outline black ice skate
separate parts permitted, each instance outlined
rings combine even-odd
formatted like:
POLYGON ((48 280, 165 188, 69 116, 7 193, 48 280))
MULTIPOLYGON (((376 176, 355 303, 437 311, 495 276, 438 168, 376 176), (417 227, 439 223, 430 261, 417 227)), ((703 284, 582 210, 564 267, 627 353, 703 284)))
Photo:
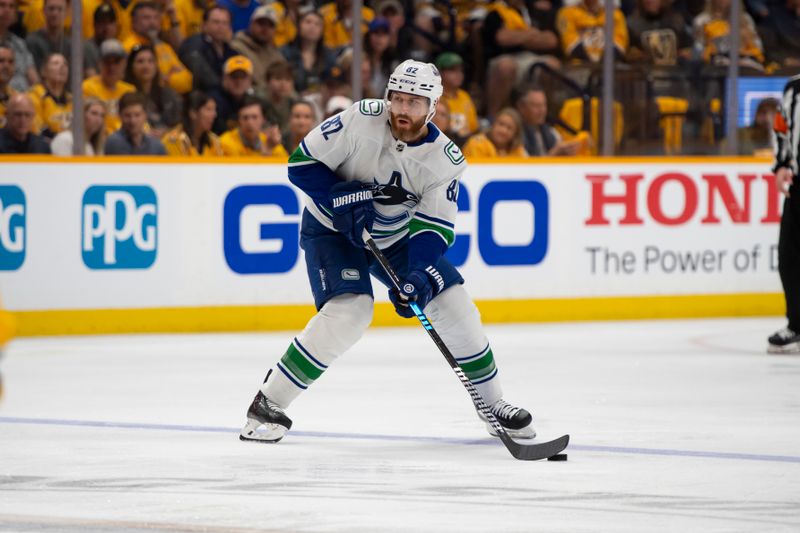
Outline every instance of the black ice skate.
POLYGON ((787 327, 780 330, 768 338, 768 353, 775 354, 800 353, 800 335, 787 327))
POLYGON ((292 422, 281 408, 265 396, 259 390, 247 412, 247 423, 240 433, 240 440, 276 443, 282 439, 285 434, 292 426, 292 422), (263 430, 257 431, 263 425, 263 430))
MULTIPOLYGON (((490 410, 509 435, 514 438, 531 439, 535 437, 536 433, 532 425, 532 416, 528 411, 522 408, 514 406, 501 399, 491 406, 490 410)), ((479 416, 486 424, 488 432, 493 436, 497 436, 497 432, 492 427, 480 411, 477 412, 479 416)))

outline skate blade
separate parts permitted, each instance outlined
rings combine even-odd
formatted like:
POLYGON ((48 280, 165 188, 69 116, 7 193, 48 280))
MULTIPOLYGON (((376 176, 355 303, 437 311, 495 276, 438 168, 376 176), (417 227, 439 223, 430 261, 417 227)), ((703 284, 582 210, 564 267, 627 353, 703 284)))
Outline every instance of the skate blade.
MULTIPOLYGON (((530 426, 516 430, 505 428, 506 433, 512 438, 521 439, 532 439, 536 437, 536 433, 532 425, 528 425, 530 426)), ((497 437, 498 435, 490 423, 486 423, 486 428, 490 435, 497 437)))
POLYGON ((800 353, 800 343, 793 343, 784 346, 768 345, 767 352, 769 354, 777 355, 788 354, 796 354, 800 353))
POLYGON ((275 424, 263 424, 257 420, 249 419, 247 423, 240 433, 239 437, 241 441, 247 441, 269 443, 276 443, 280 441, 288 430, 283 426, 275 424))

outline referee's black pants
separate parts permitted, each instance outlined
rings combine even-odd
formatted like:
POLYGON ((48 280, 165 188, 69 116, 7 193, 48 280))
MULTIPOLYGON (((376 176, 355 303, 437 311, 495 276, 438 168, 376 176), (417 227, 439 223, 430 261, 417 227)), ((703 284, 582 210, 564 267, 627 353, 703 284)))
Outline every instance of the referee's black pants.
POLYGON ((800 333, 800 187, 794 186, 790 190, 791 196, 785 199, 780 226, 778 249, 779 271, 786 302, 786 315, 788 319, 788 327, 796 333, 800 333))

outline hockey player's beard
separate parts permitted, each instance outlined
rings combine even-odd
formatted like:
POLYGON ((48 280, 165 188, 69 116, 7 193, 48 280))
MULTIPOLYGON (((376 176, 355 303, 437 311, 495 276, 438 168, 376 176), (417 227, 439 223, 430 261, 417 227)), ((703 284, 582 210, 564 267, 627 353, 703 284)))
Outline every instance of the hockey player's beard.
POLYGON ((425 133, 425 117, 415 121, 408 115, 400 114, 398 115, 390 114, 390 122, 393 135, 399 140, 408 143, 415 141, 422 137, 425 133))

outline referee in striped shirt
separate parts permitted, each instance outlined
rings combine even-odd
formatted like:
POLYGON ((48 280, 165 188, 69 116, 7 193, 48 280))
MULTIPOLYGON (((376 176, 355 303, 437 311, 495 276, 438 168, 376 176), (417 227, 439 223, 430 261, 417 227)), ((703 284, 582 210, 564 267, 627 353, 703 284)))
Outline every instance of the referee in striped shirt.
POLYGON ((800 185, 798 185, 800 170, 800 75, 789 79, 783 94, 780 113, 776 115, 774 127, 777 141, 776 159, 773 168, 778 188, 785 196, 780 227, 778 250, 779 272, 784 291, 788 325, 768 338, 768 353, 800 353, 800 185))

